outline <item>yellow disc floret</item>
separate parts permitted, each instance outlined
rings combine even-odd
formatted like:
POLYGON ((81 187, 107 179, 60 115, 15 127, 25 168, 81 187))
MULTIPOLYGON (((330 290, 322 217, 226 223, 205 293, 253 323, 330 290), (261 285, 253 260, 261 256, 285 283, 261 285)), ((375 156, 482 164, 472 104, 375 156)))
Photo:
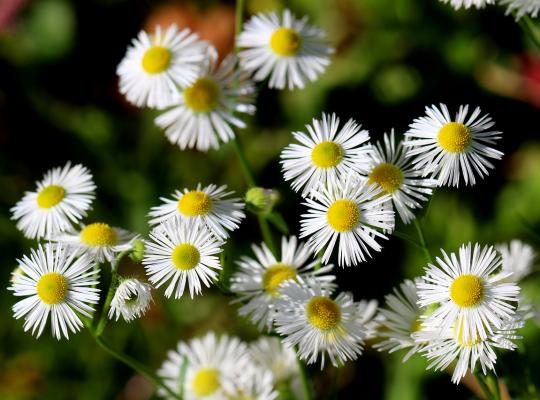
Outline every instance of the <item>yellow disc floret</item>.
POLYGON ((377 183, 385 192, 389 194, 393 193, 398 190, 403 180, 403 174, 400 168, 393 164, 387 163, 376 165, 373 169, 369 175, 368 184, 377 183))
POLYGON ((51 208, 55 206, 62 201, 65 195, 65 190, 63 187, 56 185, 50 185, 43 188, 38 194, 37 199, 37 203, 40 208, 51 208))
POLYGON ((313 162, 317 167, 322 168, 331 168, 337 166, 341 161, 343 157, 344 153, 343 148, 338 144, 334 142, 330 141, 325 141, 320 143, 314 147, 311 153, 311 157, 313 162))
POLYGON ((189 270, 195 268, 199 264, 200 260, 200 252, 196 247, 191 244, 187 243, 183 243, 176 246, 172 253, 171 258, 175 267, 181 270, 189 270))
POLYGON ((143 57, 142 62, 142 66, 145 71, 150 74, 155 74, 160 73, 164 71, 169 67, 172 55, 170 50, 164 47, 160 46, 153 46, 146 51, 143 57))
POLYGON ((189 87, 184 90, 183 95, 186 106, 195 112, 209 112, 215 109, 219 103, 221 93, 221 89, 215 81, 211 79, 203 77, 198 79, 189 87))
POLYGON ((37 283, 37 293, 41 301, 49 305, 52 305, 60 303, 64 301, 68 292, 69 284, 68 280, 61 274, 56 272, 49 272, 42 276, 37 283))
POLYGON ((331 228, 338 232, 347 232, 354 229, 360 220, 360 210, 356 203, 350 200, 345 199, 341 199, 336 201, 328 208, 327 215, 327 219, 331 228))
POLYGON ((93 223, 88 225, 81 231, 80 235, 80 239, 82 243, 88 246, 96 247, 101 246, 113 246, 117 244, 118 240, 117 234, 115 230, 106 223, 93 223))
POLYGON ((262 281, 262 286, 267 293, 275 297, 279 296, 278 289, 282 282, 292 279, 296 278, 296 269, 288 265, 280 263, 277 263, 267 268, 263 276, 262 281))
POLYGON ((482 301, 484 293, 484 286, 482 280, 477 276, 469 274, 464 274, 456 278, 452 283, 450 287, 450 298, 460 307, 473 307, 478 305, 482 301))
POLYGON ((195 374, 192 381, 192 387, 194 394, 198 397, 204 397, 208 396, 212 394, 218 390, 220 386, 220 373, 217 369, 213 368, 200 368, 195 374))
POLYGON ((438 137, 438 144, 445 150, 452 153, 461 153, 468 149, 472 140, 472 136, 468 127, 461 123, 455 122, 448 122, 439 130, 438 137))
POLYGON ((324 296, 314 296, 308 303, 306 307, 306 312, 308 320, 313 326, 321 330, 330 330, 335 328, 341 321, 341 311, 337 303, 333 300, 324 296))
POLYGON ((295 30, 290 28, 280 27, 274 31, 271 37, 270 42, 270 47, 276 55, 283 56, 283 57, 292 56, 296 55, 301 47, 302 41, 301 35, 295 30))
POLYGON ((179 212, 186 216, 198 216, 207 214, 211 211, 212 207, 212 201, 209 196, 205 193, 201 191, 189 191, 182 196, 178 203, 178 208, 179 212))

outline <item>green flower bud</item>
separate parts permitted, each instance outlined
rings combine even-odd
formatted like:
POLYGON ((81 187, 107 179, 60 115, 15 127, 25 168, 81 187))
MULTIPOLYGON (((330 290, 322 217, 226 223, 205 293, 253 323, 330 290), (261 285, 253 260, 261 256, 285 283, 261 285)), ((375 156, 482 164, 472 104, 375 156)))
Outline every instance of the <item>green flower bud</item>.
POLYGON ((136 262, 140 262, 142 261, 144 257, 145 247, 144 241, 138 239, 133 242, 132 252, 131 252, 130 256, 132 260, 136 262))
POLYGON ((271 211, 279 199, 279 193, 275 190, 271 189, 267 189, 260 187, 254 187, 249 189, 246 193, 245 198, 246 203, 254 208, 258 212, 262 212, 266 213, 271 211))

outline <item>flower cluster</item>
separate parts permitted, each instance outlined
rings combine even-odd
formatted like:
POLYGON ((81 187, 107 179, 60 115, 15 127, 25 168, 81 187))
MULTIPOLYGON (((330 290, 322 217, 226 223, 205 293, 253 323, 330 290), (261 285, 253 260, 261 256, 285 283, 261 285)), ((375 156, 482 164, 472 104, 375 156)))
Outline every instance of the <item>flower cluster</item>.
POLYGON ((540 10, 540 0, 439 0, 445 3, 449 3, 454 9, 458 10, 462 8, 468 9, 474 7, 478 9, 482 9, 488 6, 498 5, 506 7, 506 14, 513 14, 517 21, 526 15, 530 15, 531 17, 536 18, 540 10))

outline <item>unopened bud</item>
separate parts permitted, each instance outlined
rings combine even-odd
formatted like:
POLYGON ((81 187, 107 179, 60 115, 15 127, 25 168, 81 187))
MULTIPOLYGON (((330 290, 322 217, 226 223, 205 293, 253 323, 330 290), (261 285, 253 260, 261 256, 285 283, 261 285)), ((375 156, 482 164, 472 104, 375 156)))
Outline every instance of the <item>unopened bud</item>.
POLYGON ((259 187, 254 187, 249 189, 246 193, 245 198, 246 203, 254 208, 258 212, 270 212, 279 199, 279 193, 275 190, 271 189, 267 189, 259 187))

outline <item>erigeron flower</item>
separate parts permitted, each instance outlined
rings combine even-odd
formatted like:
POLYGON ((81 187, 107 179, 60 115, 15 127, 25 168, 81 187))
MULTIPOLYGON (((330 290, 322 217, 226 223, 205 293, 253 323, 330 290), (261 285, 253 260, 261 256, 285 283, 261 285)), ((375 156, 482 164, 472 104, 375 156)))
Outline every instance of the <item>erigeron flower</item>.
POLYGON ((378 304, 377 300, 368 300, 362 299, 357 302, 357 307, 358 323, 363 327, 364 333, 364 339, 369 340, 375 338, 377 335, 377 331, 380 325, 380 323, 377 319, 378 304))
POLYGON ((298 356, 309 364, 321 360, 321 370, 324 366, 326 357, 330 358, 330 362, 335 366, 350 360, 355 360, 363 351, 364 328, 358 322, 358 305, 354 302, 351 293, 341 293, 334 298, 330 297, 330 292, 313 281, 304 281, 298 278, 298 281, 289 281, 284 283, 281 289, 281 295, 276 302, 277 312, 275 318, 276 331, 283 336, 283 341, 288 347, 298 346, 298 356))
POLYGON ((351 119, 339 129, 340 120, 335 114, 329 115, 323 113, 321 120, 313 119, 311 125, 305 125, 308 133, 300 132, 293 132, 293 136, 299 142, 288 145, 281 153, 281 161, 285 181, 292 181, 292 188, 296 191, 301 191, 302 197, 313 196, 312 192, 321 186, 329 186, 338 184, 339 178, 346 178, 350 175, 358 172, 367 167, 372 148, 369 144, 369 131, 361 129, 361 126, 351 119))
POLYGON ((475 185, 477 176, 481 178, 488 175, 488 170, 494 167, 490 160, 500 160, 504 154, 492 147, 502 136, 502 132, 493 130, 494 123, 490 116, 486 114, 482 116, 479 106, 468 116, 470 106, 466 105, 460 107, 453 120, 445 104, 440 104, 440 111, 436 106, 426 107, 426 116, 415 119, 405 136, 404 145, 407 151, 405 156, 413 157, 412 161, 416 169, 423 171, 423 176, 431 175, 438 180, 438 186, 448 185, 457 187, 462 179, 468 185, 475 185))
POLYGON ((204 64, 196 78, 192 83, 183 87, 169 109, 157 117, 155 121, 158 126, 165 130, 165 134, 171 143, 176 144, 182 149, 195 148, 200 151, 219 148, 219 142, 227 142, 235 137, 233 126, 239 128, 245 128, 247 124, 236 114, 253 114, 256 109, 254 104, 255 88, 247 73, 236 69, 237 58, 233 54, 226 57, 218 67, 217 62, 217 53, 214 49, 209 55, 209 60, 204 64))
POLYGON ((423 328, 422 319, 425 309, 418 306, 418 302, 417 289, 414 282, 410 280, 406 280, 394 289, 392 293, 385 296, 385 307, 380 309, 379 317, 380 323, 380 328, 377 335, 384 340, 374 345, 379 351, 387 351, 390 353, 403 349, 410 349, 403 358, 403 362, 407 360, 414 354, 423 348, 427 342, 419 334, 423 328))
MULTIPOLYGON (((167 359, 158 371, 158 375, 173 392, 179 393, 182 386, 185 400, 196 400, 200 399, 211 400, 226 399, 226 393, 234 393, 235 383, 242 375, 250 373, 251 365, 247 346, 237 338, 225 336, 217 337, 215 333, 211 332, 202 337, 193 339, 188 343, 178 342, 177 351, 169 351, 167 359), (184 383, 180 380, 183 367, 185 368, 184 383)), ((165 392, 160 389, 159 393, 165 397, 165 392)))
POLYGON ((239 198, 233 198, 227 197, 235 192, 226 192, 228 186, 224 185, 220 187, 213 184, 207 186, 203 188, 199 183, 195 190, 184 189, 183 192, 178 190, 173 193, 171 199, 165 198, 160 198, 163 202, 160 206, 152 207, 149 216, 151 217, 150 224, 156 225, 167 220, 177 218, 181 220, 199 220, 219 238, 224 239, 230 235, 227 231, 232 231, 238 228, 241 221, 245 216, 243 211, 244 205, 239 198))
POLYGON ((128 48, 125 56, 118 66, 117 71, 120 92, 125 95, 129 102, 139 107, 163 108, 170 105, 177 94, 179 85, 189 85, 195 80, 203 62, 207 56, 207 43, 200 40, 196 34, 191 33, 189 29, 178 30, 177 25, 172 25, 164 31, 158 25, 152 35, 142 30, 128 48))
POLYGON ((496 250, 500 252, 502 257, 502 272, 506 274, 510 273, 512 274, 505 279, 515 282, 519 281, 531 273, 535 265, 536 257, 536 253, 533 248, 533 247, 519 240, 515 239, 508 243, 495 245, 496 250))
POLYGON ((151 294, 152 286, 135 278, 122 279, 116 290, 114 296, 111 302, 108 315, 109 319, 115 318, 117 322, 121 315, 123 319, 128 322, 140 317, 147 311, 152 301, 152 296, 151 294))
POLYGON ((217 279, 221 266, 218 256, 221 251, 221 244, 204 225, 199 221, 173 219, 154 228, 150 233, 150 237, 146 244, 146 248, 143 263, 150 282, 157 288, 168 284, 165 295, 167 297, 181 298, 187 285, 191 298, 203 292, 201 283, 208 287, 217 279))
POLYGON ((45 244, 30 252, 30 256, 25 256, 17 261, 23 273, 19 275, 9 288, 17 296, 25 297, 13 306, 14 317, 18 319, 24 316, 24 331, 31 330, 33 335, 40 337, 50 316, 52 335, 59 340, 63 337, 68 339, 70 332, 74 333, 79 331, 83 324, 78 314, 90 317, 94 310, 93 305, 99 302, 99 290, 95 287, 98 283, 98 272, 92 259, 86 254, 78 255, 62 245, 54 244, 45 244))
POLYGON ((274 388, 273 381, 273 375, 270 370, 261 368, 252 364, 235 380, 231 390, 227 390, 225 394, 225 399, 230 400, 274 400, 278 398, 278 391, 274 388))
POLYGON ((312 27, 307 24, 307 17, 297 20, 287 8, 281 17, 274 12, 257 14, 244 24, 244 29, 240 34, 237 40, 237 45, 241 50, 239 54, 242 68, 254 74, 254 81, 261 81, 270 76, 268 87, 280 89, 287 87, 292 90, 296 87, 303 88, 306 81, 315 81, 319 75, 323 73, 330 62, 329 57, 333 50, 326 44, 325 35, 320 29, 312 27))
POLYGON ((111 262, 115 259, 117 255, 132 248, 132 243, 138 236, 118 227, 112 227, 106 223, 100 222, 96 222, 81 227, 80 231, 70 231, 48 238, 53 241, 65 244, 73 250, 88 253, 96 262, 101 263, 106 261, 111 262))
POLYGON ((63 168, 59 167, 51 169, 44 174, 43 179, 36 184, 37 190, 30 192, 26 192, 23 198, 11 209, 12 219, 17 220, 17 227, 26 237, 31 239, 47 237, 70 229, 84 217, 89 209, 94 198, 95 187, 90 171, 80 164, 73 166, 68 162, 63 168))
POLYGON ((275 310, 275 301, 279 296, 279 288, 285 281, 294 280, 300 277, 308 277, 314 279, 324 287, 333 287, 334 276, 330 275, 333 265, 319 266, 319 260, 311 260, 311 252, 303 243, 299 243, 294 235, 289 238, 283 237, 281 243, 281 255, 278 261, 264 242, 260 247, 252 244, 252 249, 256 259, 245 256, 237 263, 240 269, 233 276, 231 280, 231 290, 239 296, 234 302, 246 303, 239 310, 240 315, 250 317, 251 321, 261 330, 271 329, 275 310))
POLYGON ((399 215, 402 221, 406 224, 415 218, 413 210, 423 207, 421 203, 427 201, 432 192, 432 188, 436 186, 437 180, 422 177, 422 172, 414 168, 410 159, 406 158, 403 150, 403 146, 402 142, 396 143, 393 129, 390 135, 384 134, 383 141, 379 141, 373 148, 373 151, 367 159, 369 161, 361 171, 362 175, 367 178, 368 183, 379 185, 383 190, 387 194, 391 197, 394 208, 399 215))
POLYGON ((370 185, 360 183, 354 179, 350 178, 345 181, 321 190, 320 192, 314 192, 314 198, 308 198, 304 204, 308 207, 308 213, 302 215, 300 238, 309 237, 307 244, 315 254, 325 250, 322 258, 323 262, 328 262, 337 241, 339 248, 339 254, 338 265, 343 266, 350 266, 365 261, 367 257, 371 257, 370 249, 379 251, 383 248, 376 239, 388 239, 384 233, 394 230, 394 213, 391 208, 389 195, 383 193, 383 189, 374 184, 370 185))
POLYGON ((533 18, 537 18, 540 10, 540 0, 499 0, 499 4, 503 6, 507 6, 506 15, 510 14, 514 14, 516 21, 528 14, 533 18))
POLYGON ((450 3, 450 4, 454 9, 458 10, 463 7, 463 8, 468 9, 474 6, 478 9, 482 9, 483 8, 487 5, 491 5, 495 4, 495 0, 439 0, 445 3, 450 3))
POLYGON ((284 345, 281 340, 275 337, 262 336, 256 341, 250 344, 250 356, 255 364, 264 369, 271 371, 273 376, 274 385, 288 382, 299 375, 299 367, 295 353, 293 349, 284 345))
POLYGON ((431 330, 443 332, 450 328, 455 328, 460 334, 462 342, 475 341, 479 339, 484 340, 494 333, 497 329, 501 329, 504 323, 515 315, 520 290, 518 286, 513 283, 502 282, 508 274, 492 274, 500 268, 502 261, 500 256, 492 246, 481 246, 477 244, 473 246, 469 243, 460 247, 459 254, 442 252, 442 258, 436 257, 436 265, 429 264, 421 281, 417 283, 418 293, 418 306, 423 307, 440 304, 424 321, 424 326, 431 330))

